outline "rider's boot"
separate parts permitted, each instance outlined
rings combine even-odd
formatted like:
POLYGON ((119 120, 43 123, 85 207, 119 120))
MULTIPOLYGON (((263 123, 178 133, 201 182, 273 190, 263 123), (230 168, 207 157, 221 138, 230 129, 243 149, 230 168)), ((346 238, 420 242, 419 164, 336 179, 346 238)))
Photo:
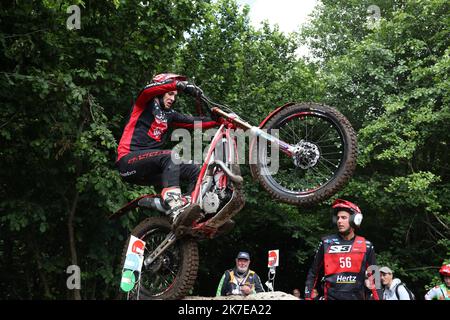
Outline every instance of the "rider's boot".
POLYGON ((169 214, 172 218, 176 216, 176 213, 180 211, 183 207, 189 204, 189 200, 185 197, 182 196, 181 189, 178 187, 167 187, 169 188, 164 188, 161 193, 161 196, 163 201, 162 202, 165 207, 170 212, 169 214))
POLYGON ((190 203, 190 197, 182 195, 179 187, 170 187, 163 189, 161 195, 163 200, 163 204, 168 208, 167 214, 170 218, 174 229, 180 225, 187 225, 192 223, 196 219, 200 216, 201 211, 198 205, 190 203))
POLYGON ((141 199, 140 199, 138 203, 140 207, 148 208, 154 210, 156 210, 163 213, 167 213, 167 211, 171 208, 164 204, 164 203, 160 197, 145 197, 141 199))

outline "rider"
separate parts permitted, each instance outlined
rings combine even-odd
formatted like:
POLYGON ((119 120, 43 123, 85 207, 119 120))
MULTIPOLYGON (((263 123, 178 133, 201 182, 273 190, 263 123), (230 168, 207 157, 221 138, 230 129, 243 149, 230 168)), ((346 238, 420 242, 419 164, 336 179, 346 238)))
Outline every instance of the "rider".
MULTIPOLYGON (((332 205, 333 223, 337 225, 338 229, 338 234, 327 236, 323 238, 316 253, 313 264, 308 273, 306 282, 305 295, 306 300, 312 300, 311 293, 318 285, 320 279, 324 276, 324 286, 323 290, 325 300, 362 300, 366 298, 365 289, 365 277, 368 267, 376 264, 374 248, 371 242, 360 236, 355 235, 355 230, 361 225, 362 219, 362 213, 358 206, 351 202, 346 200, 336 199, 332 205)), ((371 288, 375 300, 379 300, 379 296, 375 288, 371 288)))
POLYGON ((189 204, 189 198, 182 196, 180 185, 180 179, 189 181, 188 194, 193 191, 199 172, 199 166, 192 164, 179 163, 172 160, 178 156, 170 150, 164 150, 164 145, 167 139, 169 127, 194 128, 194 121, 201 121, 201 128, 211 128, 218 124, 207 117, 195 117, 179 113, 173 109, 178 92, 183 92, 197 98, 202 95, 201 89, 187 82, 185 76, 169 73, 163 73, 153 77, 152 82, 145 87, 139 94, 132 108, 131 113, 122 135, 118 148, 118 155, 116 163, 122 178, 128 182, 143 185, 162 185, 163 188, 161 194, 165 208, 169 212, 174 223, 181 210, 189 204))
POLYGON ((441 267, 439 271, 440 274, 443 282, 441 285, 436 286, 430 290, 429 290, 425 296, 425 300, 450 300, 450 264, 446 264, 441 267))

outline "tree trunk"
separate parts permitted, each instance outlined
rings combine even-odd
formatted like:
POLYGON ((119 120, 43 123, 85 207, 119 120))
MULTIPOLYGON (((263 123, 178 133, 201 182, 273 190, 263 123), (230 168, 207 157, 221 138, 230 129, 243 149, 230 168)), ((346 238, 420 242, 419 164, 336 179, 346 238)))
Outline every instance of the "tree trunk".
MULTIPOLYGON (((79 197, 79 193, 76 189, 76 185, 74 186, 75 192, 75 196, 72 203, 68 216, 68 221, 67 223, 69 239, 69 245, 72 265, 79 266, 77 256, 75 236, 74 227, 74 219, 77 208, 79 197)), ((88 109, 85 102, 84 107, 85 105, 84 111, 78 131, 76 141, 80 137, 89 114, 88 109)), ((80 289, 73 289, 73 296, 74 300, 81 300, 81 296, 80 289)), ((81 173, 81 165, 80 161, 76 161, 76 168, 77 166, 75 182, 81 173)))
POLYGON ((45 274, 42 270, 43 269, 41 261, 41 257, 39 255, 38 251, 35 251, 35 259, 37 264, 39 277, 41 279, 41 283, 44 289, 44 295, 47 299, 51 299, 52 297, 50 290, 49 282, 45 274))
MULTIPOLYGON (((78 262, 76 249, 76 245, 74 231, 74 227, 73 223, 79 197, 79 195, 78 191, 77 191, 73 200, 72 205, 70 209, 67 226, 68 226, 69 241, 69 245, 71 257, 71 261, 72 265, 74 265, 78 266, 78 262)), ((81 298, 80 289, 73 289, 73 298, 76 300, 81 300, 81 298)))

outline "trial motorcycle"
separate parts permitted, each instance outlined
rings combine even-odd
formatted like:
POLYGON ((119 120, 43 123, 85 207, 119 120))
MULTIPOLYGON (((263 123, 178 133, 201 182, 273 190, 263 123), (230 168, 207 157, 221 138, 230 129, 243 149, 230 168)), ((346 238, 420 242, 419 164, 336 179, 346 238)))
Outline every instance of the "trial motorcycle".
POLYGON ((231 230, 234 224, 232 218, 244 207, 243 180, 241 176, 236 132, 240 129, 249 132, 252 138, 249 144, 251 176, 277 201, 299 206, 311 206, 329 198, 346 185, 355 170, 357 153, 357 141, 355 132, 347 118, 334 108, 319 103, 288 103, 274 110, 257 126, 253 126, 234 113, 229 107, 212 101, 202 93, 200 98, 203 106, 220 124, 210 144, 194 190, 190 196, 194 208, 182 225, 174 227, 165 212, 159 195, 144 195, 132 201, 113 214, 110 218, 117 218, 136 208, 161 212, 156 216, 147 217, 133 229, 122 255, 123 275, 128 299, 181 299, 193 288, 199 265, 198 240, 214 238, 231 230), (129 261, 133 250, 140 255, 134 264, 129 261))

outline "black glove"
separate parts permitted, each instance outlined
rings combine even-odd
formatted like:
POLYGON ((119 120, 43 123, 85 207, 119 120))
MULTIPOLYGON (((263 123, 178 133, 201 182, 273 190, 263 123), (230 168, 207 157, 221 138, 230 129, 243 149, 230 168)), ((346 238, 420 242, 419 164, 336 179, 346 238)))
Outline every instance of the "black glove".
POLYGON ((198 87, 185 81, 178 81, 177 84, 177 90, 180 90, 187 94, 188 94, 194 97, 198 97, 202 95, 203 93, 203 91, 198 87))
POLYGON ((190 84, 187 84, 186 88, 184 90, 185 93, 190 95, 194 97, 199 97, 203 95, 203 91, 198 87, 194 85, 190 84))
POLYGON ((188 83, 187 81, 177 81, 176 88, 179 91, 184 91, 184 90, 186 87, 188 83))

